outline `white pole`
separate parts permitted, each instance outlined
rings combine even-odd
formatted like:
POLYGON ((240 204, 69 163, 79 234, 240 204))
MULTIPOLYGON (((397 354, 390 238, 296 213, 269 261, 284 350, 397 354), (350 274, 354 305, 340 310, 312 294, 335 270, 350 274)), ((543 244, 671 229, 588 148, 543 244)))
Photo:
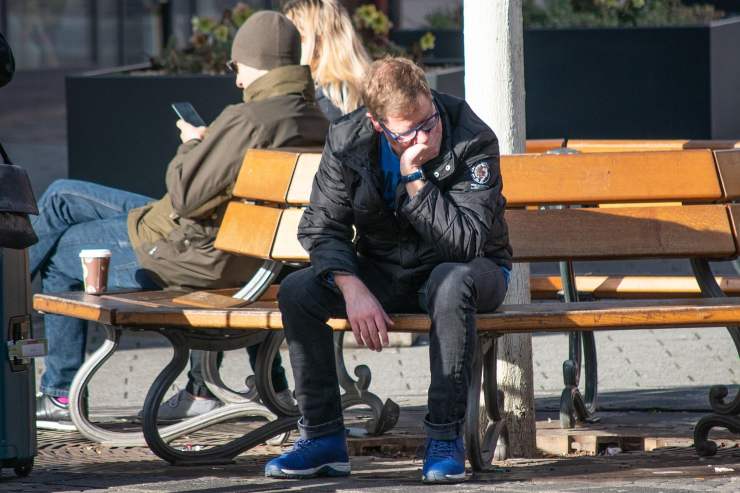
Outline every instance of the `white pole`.
MULTIPOLYGON (((524 152, 526 139, 522 7, 522 0, 464 0, 465 80, 466 99, 474 110, 497 134, 501 155, 524 152)), ((533 388, 531 334, 506 335, 499 339, 499 385, 505 395, 505 407, 510 438, 510 451, 513 456, 534 457, 536 450, 536 438, 533 388)), ((528 264, 519 263, 515 266, 505 304, 526 303, 530 301, 528 264)))

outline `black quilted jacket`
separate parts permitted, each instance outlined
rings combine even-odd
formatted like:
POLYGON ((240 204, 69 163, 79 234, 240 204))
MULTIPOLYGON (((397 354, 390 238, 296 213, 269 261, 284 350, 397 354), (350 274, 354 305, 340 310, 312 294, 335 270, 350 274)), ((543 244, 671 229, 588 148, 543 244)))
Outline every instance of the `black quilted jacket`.
POLYGON ((428 182, 411 201, 402 183, 397 186, 395 211, 387 207, 382 195, 383 180, 378 163, 378 136, 362 108, 338 120, 331 126, 317 175, 314 180, 310 205, 304 213, 299 226, 298 239, 310 254, 311 263, 321 277, 335 271, 358 273, 358 256, 371 259, 392 275, 397 282, 421 283, 435 266, 443 262, 466 262, 481 256, 489 257, 500 265, 511 268, 512 251, 504 218, 505 199, 502 194, 498 142, 492 130, 477 117, 465 101, 448 95, 434 93, 434 99, 442 118, 444 131, 440 155, 423 166, 428 182))

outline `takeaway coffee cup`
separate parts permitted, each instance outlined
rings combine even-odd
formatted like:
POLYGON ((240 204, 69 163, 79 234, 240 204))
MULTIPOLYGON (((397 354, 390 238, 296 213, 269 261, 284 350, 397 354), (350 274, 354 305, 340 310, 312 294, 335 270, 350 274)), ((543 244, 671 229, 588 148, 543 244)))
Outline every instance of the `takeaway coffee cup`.
POLYGON ((82 263, 84 286, 85 292, 89 294, 101 294, 107 290, 108 273, 111 254, 110 250, 106 249, 88 249, 80 251, 79 256, 82 263))

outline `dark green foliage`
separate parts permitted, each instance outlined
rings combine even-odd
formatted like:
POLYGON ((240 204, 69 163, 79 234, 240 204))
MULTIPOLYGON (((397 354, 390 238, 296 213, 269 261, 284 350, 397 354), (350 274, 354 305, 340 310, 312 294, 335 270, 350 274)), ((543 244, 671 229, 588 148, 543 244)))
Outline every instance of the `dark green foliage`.
MULTIPOLYGON (((523 0, 523 14, 525 27, 565 28, 570 27, 609 27, 668 26, 700 24, 722 17, 724 13, 709 5, 686 5, 680 0, 523 0)), ((431 29, 462 29, 462 1, 458 6, 438 9, 425 16, 427 26, 431 29)))
POLYGON ((700 24, 722 17, 723 13, 710 5, 685 5, 679 0, 546 0, 539 2, 532 0, 523 0, 524 24, 528 27, 564 28, 569 27, 626 27, 649 26, 670 26, 700 24))
POLYGON ((175 39, 171 38, 161 55, 152 59, 153 68, 172 74, 185 73, 204 73, 213 74, 224 73, 226 69, 226 63, 229 59, 232 40, 237 30, 255 11, 252 7, 239 1, 232 9, 226 9, 219 20, 206 17, 193 17, 191 21, 193 33, 186 48, 182 49, 177 48, 175 39))
MULTIPOLYGON (((226 63, 230 57, 230 48, 237 29, 257 10, 240 1, 231 9, 225 10, 219 20, 206 17, 193 17, 192 22, 192 34, 187 47, 179 50, 175 39, 171 38, 159 57, 152 57, 153 68, 170 74, 193 73, 221 74, 226 71, 226 63)), ((353 23, 370 55, 374 58, 381 58, 386 55, 401 56, 409 56, 418 61, 424 52, 434 48, 435 39, 433 33, 427 33, 407 50, 390 41, 389 34, 392 25, 386 15, 371 4, 365 4, 357 8, 352 17, 353 23)))

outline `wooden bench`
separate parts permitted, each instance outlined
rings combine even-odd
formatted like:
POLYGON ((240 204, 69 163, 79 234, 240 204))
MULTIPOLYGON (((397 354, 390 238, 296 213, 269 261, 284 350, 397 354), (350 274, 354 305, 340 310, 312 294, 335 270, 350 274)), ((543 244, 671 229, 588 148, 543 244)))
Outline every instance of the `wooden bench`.
MULTIPOLYGON (((689 258, 704 296, 698 299, 618 300, 593 302, 537 303, 502 307, 495 313, 478 315, 480 350, 474 365, 474 380, 469 395, 465 437, 469 460, 476 470, 487 468, 494 457, 506 456, 507 433, 503 416, 503 395, 496 386, 496 342, 499 335, 512 332, 573 331, 583 336, 584 344, 594 344, 593 331, 622 329, 727 326, 740 353, 740 298, 724 297, 709 267, 708 260, 737 258, 738 250, 737 228, 740 206, 728 203, 740 195, 740 151, 689 150, 685 151, 563 155, 523 155, 502 157, 502 171, 509 205, 506 215, 517 262, 627 259, 642 258, 689 258), (642 204, 638 206, 599 209, 596 204, 642 204), (481 384, 484 391, 486 413, 479 415, 481 384)), ((210 463, 227 461, 245 449, 294 426, 296 409, 283 409, 270 396, 269 365, 282 339, 282 321, 275 302, 266 298, 241 308, 185 307, 173 301, 174 295, 165 292, 158 298, 119 294, 98 297, 77 293, 35 296, 35 309, 105 323, 113 337, 124 327, 160 331, 174 344, 174 357, 153 383, 144 405, 144 437, 154 452, 171 463, 210 463), (200 452, 176 450, 165 442, 173 436, 168 428, 157 430, 156 411, 172 381, 186 365, 188 348, 218 349, 246 344, 258 339, 263 341, 255 374, 259 391, 264 393, 273 421, 231 443, 200 452)), ((309 259, 296 239, 296 227, 309 196, 312 177, 318 166, 318 157, 299 153, 249 150, 217 240, 218 248, 265 259, 262 278, 269 282, 283 263, 305 263, 309 259)), ((717 414, 703 418, 697 426, 697 450, 703 454, 712 453, 713 444, 705 439, 711 426, 720 425, 740 433, 740 398, 725 403, 726 388, 714 387, 709 399, 717 414)), ((561 419, 567 426, 588 416, 589 390, 584 402, 577 388, 581 350, 563 368, 571 378, 561 400, 561 419)), ((427 315, 393 314, 394 331, 421 332, 430 330, 427 315)), ((257 299, 266 286, 254 284, 241 292, 257 299)), ((367 391, 370 371, 360 370, 358 387, 367 391)), ((349 330, 346 320, 336 319, 329 324, 339 332, 349 330)), ((72 406, 81 405, 81 385, 72 392, 72 406)))
MULTIPOLYGON (((659 276, 601 275, 589 276, 577 276, 577 288, 580 293, 596 299, 622 298, 673 297, 695 297, 701 295, 701 291, 694 277, 682 276, 659 276)), ((655 140, 621 139, 604 140, 594 139, 532 139, 527 141, 526 149, 528 153, 544 153, 554 150, 566 149, 584 153, 668 151, 691 149, 704 149, 719 150, 740 148, 740 141, 730 140, 655 140)), ((533 276, 531 280, 532 297, 539 299, 555 299, 563 293, 563 284, 560 277, 553 276, 533 276)), ((735 295, 740 293, 740 276, 722 277, 719 281, 724 293, 735 295)), ((740 275, 740 262, 735 261, 734 265, 736 273, 740 275)))

